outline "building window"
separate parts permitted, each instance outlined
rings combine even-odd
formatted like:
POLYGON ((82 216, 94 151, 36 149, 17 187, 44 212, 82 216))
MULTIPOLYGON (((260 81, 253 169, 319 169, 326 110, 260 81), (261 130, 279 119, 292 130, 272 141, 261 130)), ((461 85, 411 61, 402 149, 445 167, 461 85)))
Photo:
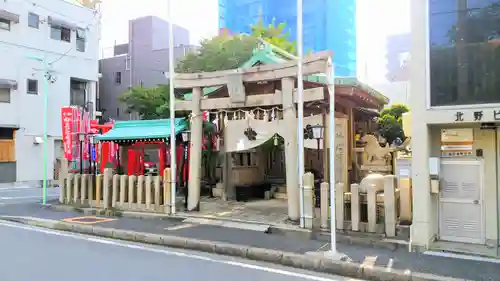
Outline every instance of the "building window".
POLYGON ((37 95, 38 93, 38 81, 33 79, 27 79, 27 92, 28 94, 37 95))
POLYGON ((85 52, 86 35, 84 29, 78 28, 76 31, 76 47, 77 51, 84 52, 85 52))
POLYGON ((120 72, 116 72, 115 75, 115 84, 121 84, 122 82, 122 78, 121 74, 123 73, 120 72))
POLYGON ((11 92, 10 88, 0 88, 0 103, 10 103, 11 99, 11 92))
POLYGON ((116 108, 116 117, 119 117, 120 115, 120 108, 116 108))
POLYGON ((500 103, 500 50, 500 5, 489 0, 478 0, 474 1, 456 0, 441 1, 437 0, 430 0, 429 5, 430 77, 430 84, 431 88, 430 97, 431 106, 441 106, 496 103, 500 103))
POLYGON ((71 78, 70 81, 70 105, 72 105, 84 107, 87 105, 87 83, 84 81, 79 79, 73 78, 71 78))
POLYGON ((0 19, 0 29, 10 31, 10 24, 11 24, 9 20, 1 18, 0 19))
POLYGON ((67 42, 71 42, 71 30, 68 28, 60 26, 55 25, 51 25, 50 28, 50 37, 55 40, 58 40, 67 42))
POLYGON ((125 69, 126 71, 130 70, 130 56, 127 55, 126 59, 125 57, 125 69))
POLYGON ((10 128, 2 127, 0 127, 0 139, 5 140, 10 140, 14 139, 14 129, 10 128))
POLYGON ((28 26, 34 28, 39 29, 39 15, 38 15, 34 13, 28 13, 28 26))

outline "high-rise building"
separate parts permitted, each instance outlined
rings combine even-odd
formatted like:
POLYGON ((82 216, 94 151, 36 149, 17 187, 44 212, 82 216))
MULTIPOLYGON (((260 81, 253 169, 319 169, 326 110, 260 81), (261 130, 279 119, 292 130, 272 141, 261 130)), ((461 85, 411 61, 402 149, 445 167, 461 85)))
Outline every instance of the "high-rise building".
MULTIPOLYGON (((303 38, 304 52, 330 50, 334 52, 334 61, 337 76, 356 76, 356 0, 308 0, 303 3, 303 38)), ((265 24, 272 23, 274 19, 276 23, 285 22, 292 40, 296 40, 297 28, 296 20, 297 12, 295 1, 285 0, 219 0, 219 28, 234 33, 250 33, 250 25, 255 24, 261 17, 265 24)))
POLYGON ((386 78, 387 80, 392 82, 403 81, 407 81, 409 78, 409 63, 410 57, 409 57, 411 45, 411 33, 404 33, 402 34, 395 34, 387 37, 386 46, 387 71, 386 78))

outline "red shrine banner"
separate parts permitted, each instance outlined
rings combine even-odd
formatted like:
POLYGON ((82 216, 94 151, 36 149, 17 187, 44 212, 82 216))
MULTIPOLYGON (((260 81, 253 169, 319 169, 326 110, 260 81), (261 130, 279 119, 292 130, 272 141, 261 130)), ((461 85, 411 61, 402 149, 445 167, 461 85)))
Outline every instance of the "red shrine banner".
MULTIPOLYGON (((118 151, 119 147, 116 143, 110 142, 109 145, 109 158, 108 160, 113 163, 115 163, 117 151, 118 151)), ((113 121, 112 119, 110 123, 114 125, 115 123, 114 119, 113 121)))
POLYGON ((85 111, 82 115, 82 120, 80 121, 83 123, 79 125, 81 125, 80 132, 85 134, 86 138, 85 136, 84 140, 82 144, 83 146, 83 159, 85 160, 89 160, 90 155, 89 154, 89 146, 90 144, 88 136, 89 131, 90 119, 89 113, 85 111))
POLYGON ((65 158, 69 160, 69 161, 73 160, 73 139, 75 138, 74 133, 74 123, 75 119, 74 112, 72 107, 64 107, 61 109, 62 131, 62 137, 63 141, 64 153, 65 158))

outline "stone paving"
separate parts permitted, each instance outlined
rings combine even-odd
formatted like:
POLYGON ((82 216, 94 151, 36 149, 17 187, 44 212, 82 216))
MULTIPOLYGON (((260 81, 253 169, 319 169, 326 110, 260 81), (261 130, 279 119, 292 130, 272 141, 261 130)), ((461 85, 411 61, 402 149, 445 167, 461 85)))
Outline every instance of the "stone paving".
POLYGON ((283 225, 288 223, 287 206, 287 201, 282 199, 261 200, 245 202, 230 201, 226 201, 216 198, 202 197, 200 204, 200 212, 194 213, 179 212, 178 215, 183 216, 193 216, 200 217, 221 218, 245 221, 250 221, 275 225, 283 225))

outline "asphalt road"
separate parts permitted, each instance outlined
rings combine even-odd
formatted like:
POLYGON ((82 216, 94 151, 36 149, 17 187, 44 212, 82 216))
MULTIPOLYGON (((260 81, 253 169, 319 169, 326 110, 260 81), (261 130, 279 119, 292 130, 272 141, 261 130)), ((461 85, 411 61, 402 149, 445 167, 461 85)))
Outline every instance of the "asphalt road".
MULTIPOLYGON (((18 204, 23 203, 37 202, 41 202, 42 198, 42 188, 34 186, 26 185, 0 185, 0 205, 18 204)), ((52 188, 47 188, 47 200, 53 200, 59 197, 59 187, 52 188)))
POLYGON ((319 281, 353 281, 353 279, 338 277, 266 264, 208 254, 142 245, 75 234, 47 230, 6 222, 0 222, 0 248, 3 254, 0 259, 0 272, 2 281, 29 281, 33 280, 42 281, 133 281, 142 280, 155 281, 160 280, 253 281, 302 281, 306 280, 319 281))

